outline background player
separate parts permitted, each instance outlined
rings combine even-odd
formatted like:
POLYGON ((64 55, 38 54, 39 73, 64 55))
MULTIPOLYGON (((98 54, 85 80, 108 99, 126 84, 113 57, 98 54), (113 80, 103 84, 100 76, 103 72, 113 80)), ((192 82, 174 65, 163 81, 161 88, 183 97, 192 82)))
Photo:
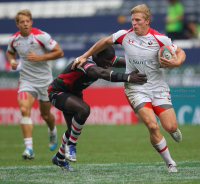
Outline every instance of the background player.
POLYGON ((89 86, 94 82, 100 78, 108 81, 115 82, 124 82, 137 83, 138 85, 142 85, 147 82, 146 75, 142 74, 138 74, 138 71, 134 71, 129 74, 124 74, 109 70, 108 67, 113 66, 121 67, 125 67, 126 63, 124 58, 115 57, 115 52, 113 47, 109 46, 104 50, 97 54, 95 54, 87 59, 87 61, 80 67, 76 67, 74 71, 71 68, 73 63, 67 66, 63 72, 52 82, 48 89, 49 97, 51 103, 57 108, 62 111, 66 121, 68 129, 64 134, 62 139, 62 143, 58 152, 52 159, 53 163, 67 170, 72 170, 65 158, 71 161, 76 161, 76 146, 77 140, 81 132, 86 120, 90 113, 90 107, 87 103, 83 101, 83 96, 82 91, 89 86), (65 156, 65 146, 68 148, 65 156))
POLYGON ((32 28, 33 21, 31 12, 28 10, 21 10, 16 14, 15 18, 16 24, 20 31, 11 36, 6 54, 11 64, 13 70, 17 70, 16 69, 19 63, 16 60, 16 53, 18 53, 20 57, 21 66, 20 75, 20 80, 18 94, 18 102, 20 106, 21 113, 21 117, 20 121, 24 137, 24 141, 26 148, 23 153, 22 156, 25 160, 26 158, 30 159, 34 158, 33 143, 32 133, 33 131, 33 126, 32 121, 30 117, 31 112, 31 108, 37 96, 40 103, 40 112, 42 117, 48 125, 48 129, 50 136, 50 145, 49 143, 50 150, 55 150, 58 143, 57 140, 57 132, 55 124, 54 116, 50 112, 50 104, 47 91, 48 86, 52 81, 52 72, 47 60, 51 60, 59 58, 63 56, 63 52, 57 42, 53 40, 49 34, 40 30, 36 28, 32 28))
POLYGON ((121 30, 108 37, 102 39, 98 42, 83 55, 79 57, 74 63, 72 69, 80 61, 79 67, 83 64, 89 56, 99 52, 109 46, 115 44, 121 44, 125 50, 126 68, 126 72, 127 74, 138 69, 140 74, 146 74, 148 80, 146 84, 142 85, 127 83, 125 83, 125 92, 134 110, 145 124, 149 131, 151 143, 160 154, 168 166, 168 172, 177 172, 176 164, 171 158, 165 138, 160 132, 160 129, 157 122, 155 114, 158 116, 164 129, 170 133, 174 139, 179 142, 183 139, 180 131, 178 128, 178 123, 176 119, 176 115, 171 101, 170 90, 167 84, 165 83, 162 71, 160 70, 160 66, 157 55, 161 46, 166 45, 171 45, 174 49, 176 56, 174 53, 171 60, 166 60, 165 58, 161 58, 161 63, 164 68, 171 68, 180 66, 185 60, 186 56, 184 51, 175 45, 172 44, 171 39, 150 28, 151 16, 150 9, 144 4, 134 7, 131 11, 133 28, 129 30, 121 30))

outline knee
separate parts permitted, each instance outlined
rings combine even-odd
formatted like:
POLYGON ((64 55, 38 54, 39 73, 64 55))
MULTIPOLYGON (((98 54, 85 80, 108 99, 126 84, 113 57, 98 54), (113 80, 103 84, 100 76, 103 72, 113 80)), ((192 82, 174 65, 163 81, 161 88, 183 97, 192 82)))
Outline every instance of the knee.
POLYGON ((44 121, 48 121, 50 117, 50 114, 45 114, 41 113, 41 115, 44 121))
POLYGON ((172 124, 165 128, 167 132, 172 133, 174 133, 177 129, 177 123, 172 123, 172 124))
POLYGON ((157 122, 150 119, 149 119, 145 122, 149 131, 150 132, 154 132, 158 130, 159 130, 159 126, 157 122))
POLYGON ((82 106, 80 112, 79 111, 80 116, 78 116, 83 118, 81 119, 87 119, 90 113, 90 106, 88 104, 84 104, 86 105, 82 106))
POLYGON ((30 110, 25 106, 21 106, 20 109, 22 116, 26 116, 30 115, 30 110))

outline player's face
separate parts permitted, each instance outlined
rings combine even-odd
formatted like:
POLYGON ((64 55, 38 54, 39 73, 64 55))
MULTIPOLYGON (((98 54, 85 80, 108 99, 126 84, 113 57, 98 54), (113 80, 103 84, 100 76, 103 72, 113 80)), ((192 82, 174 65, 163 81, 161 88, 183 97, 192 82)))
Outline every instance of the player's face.
POLYGON ((30 17, 25 15, 19 15, 19 22, 16 23, 17 27, 19 27, 19 28, 21 32, 22 36, 28 36, 30 35, 30 31, 32 24, 32 20, 30 20, 30 17))
POLYGON ((150 21, 149 23, 150 20, 149 19, 145 20, 143 16, 143 13, 133 13, 131 19, 132 17, 132 25, 134 28, 134 32, 139 36, 143 36, 147 34, 145 33, 147 33, 150 26, 149 25, 150 21))
POLYGON ((99 57, 97 62, 96 62, 98 66, 102 67, 102 68, 106 69, 112 65, 112 59, 114 59, 109 57, 103 56, 101 57, 99 57))

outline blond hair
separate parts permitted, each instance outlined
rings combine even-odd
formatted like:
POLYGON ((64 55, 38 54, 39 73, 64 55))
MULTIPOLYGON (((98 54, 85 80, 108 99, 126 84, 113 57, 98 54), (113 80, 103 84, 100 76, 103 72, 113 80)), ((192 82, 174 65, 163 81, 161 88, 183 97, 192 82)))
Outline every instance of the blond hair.
POLYGON ((145 4, 140 4, 142 5, 135 6, 130 12, 131 14, 138 13, 142 13, 145 15, 143 16, 145 20, 150 19, 150 23, 152 19, 152 16, 150 10, 145 4))
POLYGON ((32 19, 32 15, 30 11, 31 10, 25 9, 23 10, 18 11, 18 12, 14 18, 16 22, 19 22, 19 15, 23 15, 31 17, 30 18, 31 21, 32 19))

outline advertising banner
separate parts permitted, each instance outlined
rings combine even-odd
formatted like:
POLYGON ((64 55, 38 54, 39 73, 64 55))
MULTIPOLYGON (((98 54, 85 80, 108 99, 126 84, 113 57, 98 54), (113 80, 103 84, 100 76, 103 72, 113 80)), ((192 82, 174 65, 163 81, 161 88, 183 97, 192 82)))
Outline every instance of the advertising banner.
MULTIPOLYGON (((87 120, 87 124, 133 124, 138 122, 138 116, 134 114, 133 110, 129 105, 127 100, 125 96, 123 87, 106 87, 96 88, 90 87, 84 91, 84 100, 89 104, 91 108, 91 112, 89 117, 87 120)), ((1 101, 0 106, 0 124, 19 124, 21 115, 19 106, 17 100, 17 89, 1 89, 0 92, 1 101)), ((31 118, 34 124, 45 124, 41 117, 40 114, 38 101, 36 100, 32 108, 31 113, 31 118)), ((65 123, 64 118, 61 111, 52 106, 51 111, 54 115, 57 123, 62 124, 60 123, 65 123)))

